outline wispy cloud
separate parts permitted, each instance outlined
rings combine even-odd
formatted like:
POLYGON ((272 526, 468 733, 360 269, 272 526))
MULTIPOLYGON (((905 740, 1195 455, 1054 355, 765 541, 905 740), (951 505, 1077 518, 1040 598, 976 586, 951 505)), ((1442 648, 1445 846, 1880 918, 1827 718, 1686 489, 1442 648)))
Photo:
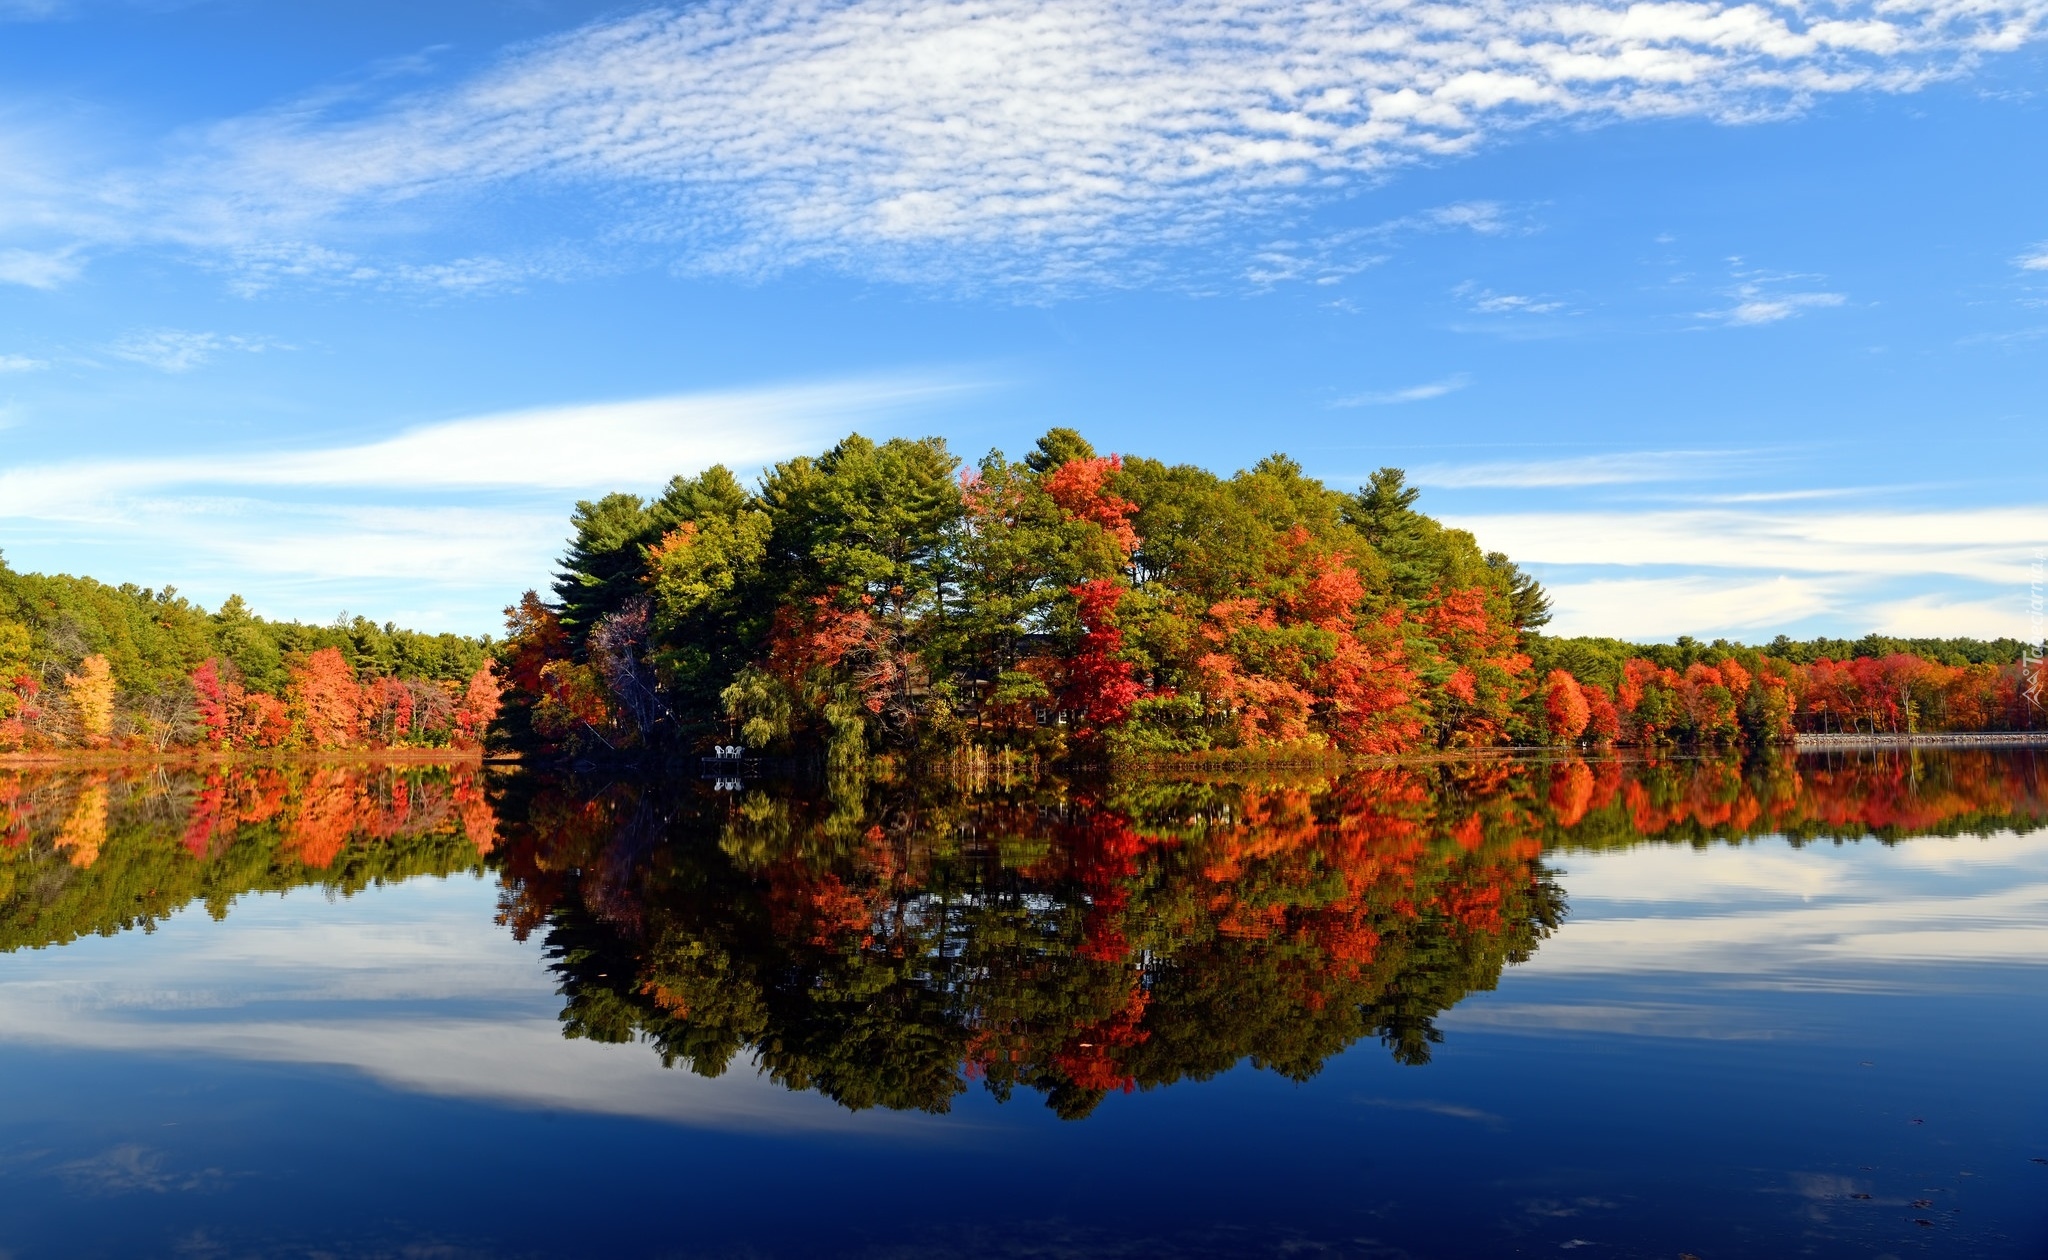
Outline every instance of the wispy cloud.
MULTIPOLYGON (((1726 326, 1742 327, 1776 323, 1815 310, 1842 306, 1847 298, 1844 294, 1805 287, 1824 280, 1820 276, 1776 273, 1754 270, 1737 270, 1737 283, 1725 292, 1733 304, 1724 308, 1700 312, 1699 317, 1726 326)), ((1742 259, 1729 260, 1739 266, 1742 259)))
POLYGON ((641 400, 541 408, 427 424, 374 442, 292 451, 50 464, 0 471, 0 515, 55 511, 93 490, 136 493, 186 487, 306 487, 423 490, 510 489, 569 491, 644 485, 721 462, 747 470, 868 422, 886 422, 910 410, 977 388, 965 379, 929 378, 869 378, 808 386, 681 395, 641 400))
POLYGON ((261 352, 281 346, 264 339, 207 332, 158 329, 135 333, 121 339, 107 347, 108 352, 116 357, 171 373, 182 373, 207 363, 224 351, 261 352))
POLYGON ((262 452, 95 459, 0 469, 0 513, 15 561, 57 545, 105 575, 154 571, 188 587, 239 584, 260 576, 273 614, 326 617, 336 606, 383 607, 431 586, 440 607, 471 631, 490 628, 506 593, 543 580, 562 537, 570 498, 613 490, 651 491, 672 475, 693 473, 719 461, 744 474, 860 429, 887 434, 920 411, 979 387, 973 380, 933 374, 542 408, 429 423, 374 441, 262 452))
POLYGON ((1786 293, 1770 297, 1750 296, 1725 311, 1709 313, 1733 325, 1744 326, 1774 323, 1790 318, 1809 310, 1841 306, 1846 299, 1843 294, 1823 292, 1786 293))
POLYGON ((47 361, 17 354, 0 354, 0 374, 27 372, 40 370, 49 366, 47 361))
POLYGON ((1688 480, 1725 476, 1755 462, 1753 452, 1717 450, 1676 450, 1598 454, 1558 459, 1495 461, 1458 465, 1430 465, 1414 469, 1411 479, 1418 484, 1444 488, 1557 488, 1688 480))
POLYGON ((1388 391, 1363 393, 1336 400, 1329 405, 1338 408, 1396 405, 1425 401, 1441 397, 1466 388, 1471 382, 1471 378, 1463 373, 1441 380, 1388 391))
POLYGON ((1420 1112, 1480 1123, 1496 1129, 1506 1127, 1506 1120, 1498 1114, 1463 1105, 1425 1099, 1410 1099, 1375 1097, 1364 1097, 1357 1100, 1361 1105, 1382 1109, 1420 1112))
POLYGON ((2032 547, 2048 545, 2048 503, 1948 510, 1915 510, 1874 506, 1845 511, 1735 510, 1540 512, 1481 515, 1450 513, 1444 518, 1520 559, 1559 565, 1667 565, 1807 574, 1843 573, 1956 577, 2024 589, 2032 547))
POLYGON ((1499 293, 1467 281, 1452 290, 1455 295, 1466 300, 1469 308, 1473 313, 1503 315, 1537 315, 1552 314, 1564 309, 1566 304, 1562 301, 1512 293, 1499 293))
POLYGON ((1809 619, 1842 611, 1860 585, 1854 579, 1783 574, 1762 579, 1709 573, 1670 577, 1624 577, 1586 581, 1554 581, 1545 585, 1553 600, 1553 632, 1565 634, 1595 634, 1639 641, 1669 640, 1680 634, 1715 635, 1770 633, 1809 619))
POLYGON ((2023 270, 2048 270, 2048 241, 2033 247, 2031 251, 2015 259, 2015 264, 2023 270))
POLYGON ((890 275, 961 274, 1036 283, 1099 281, 1128 273, 1135 253, 1208 239, 1228 222, 1285 211, 1413 162, 1456 156, 1548 119, 1592 123, 1685 116, 1736 122, 1795 112, 1826 93, 1909 90, 2037 38, 2048 21, 2048 0, 1853 0, 1820 13, 1800 4, 1717 0, 1513 0, 1501 5, 1308 5, 1236 0, 1054 0, 935 4, 920 0, 738 0, 728 4, 642 10, 520 48, 459 85, 373 100, 297 101, 181 137, 166 165, 72 188, 68 215, 35 212, 50 232, 88 221, 108 240, 148 239, 255 257, 323 239, 337 221, 406 207, 413 222, 448 223, 452 201, 511 186, 540 195, 626 187, 594 236, 677 251, 694 266, 747 273, 816 262, 890 275))
POLYGON ((1872 629, 1880 633, 1908 637, 1985 636, 2003 633, 2024 640, 2032 638, 2035 625, 2027 615, 2030 589, 2015 588, 2002 597, 1976 598, 1960 597, 1950 594, 1923 594, 1877 603, 1872 607, 1872 629))
POLYGON ((1556 606, 1556 632, 1652 639, 1776 629, 1817 617, 1866 630, 1984 636, 2029 634, 2024 600, 2034 548, 2048 545, 2048 504, 1938 511, 1872 507, 1826 511, 1759 506, 1665 511, 1539 512, 1481 515, 1447 513, 1445 522, 1472 531, 1488 547, 1502 549, 1543 574, 1556 606), (1918 590, 1902 601, 1896 592, 1901 585, 1918 590))
POLYGON ((54 289, 75 278, 83 269, 83 261, 76 246, 52 250, 34 250, 17 248, 0 250, 0 283, 15 284, 38 289, 54 289))
POLYGON ((1514 230, 1512 219, 1498 202, 1472 201, 1447 204, 1362 227, 1324 234, 1308 240, 1276 240, 1254 248, 1243 269, 1244 278, 1262 289, 1286 282, 1306 282, 1318 285, 1332 285, 1387 260, 1395 243, 1404 237, 1462 231, 1480 235, 1497 235, 1514 230))

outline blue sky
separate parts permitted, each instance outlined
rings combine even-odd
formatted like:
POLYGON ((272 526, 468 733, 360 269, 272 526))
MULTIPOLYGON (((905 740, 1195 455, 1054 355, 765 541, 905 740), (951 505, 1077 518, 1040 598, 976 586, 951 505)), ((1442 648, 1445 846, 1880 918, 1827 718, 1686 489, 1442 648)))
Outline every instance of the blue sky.
POLYGON ((1393 463, 1425 487, 1424 506, 1528 564, 1553 588, 1560 631, 1641 637, 1888 632, 2039 636, 2027 608, 2034 556, 2048 541, 2041 430, 2048 385, 2048 0, 1888 0, 1887 4, 1239 2, 747 0, 689 7, 0 0, 0 549, 16 569, 77 571, 323 621, 342 610, 424 627, 490 631, 511 595, 545 582, 573 500, 725 461, 748 472, 846 433, 941 433, 967 459, 1072 423, 1103 448, 1232 470, 1278 448, 1340 487, 1393 463))

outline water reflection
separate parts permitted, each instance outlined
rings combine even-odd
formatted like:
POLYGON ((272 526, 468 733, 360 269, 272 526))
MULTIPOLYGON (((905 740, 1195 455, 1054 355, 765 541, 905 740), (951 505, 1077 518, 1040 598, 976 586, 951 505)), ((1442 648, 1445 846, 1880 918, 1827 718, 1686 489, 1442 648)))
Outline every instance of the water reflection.
POLYGON ((562 1031, 595 1042, 649 1041, 663 1063, 709 1076, 752 1063, 790 1090, 815 1091, 847 1107, 944 1111, 968 1089, 1039 1095, 1059 1116, 1086 1116, 1107 1094, 1211 1077, 1245 1061, 1302 1080, 1352 1043, 1375 1038, 1403 1063, 1429 1060, 1442 1014, 1531 956, 1566 914, 1557 855, 1656 843, 1712 845, 1779 833, 1797 841, 2029 830, 2048 816, 2033 755, 1990 751, 1741 761, 1478 761, 1371 768, 1336 777, 1012 783, 913 780, 751 785, 736 794, 695 782, 563 780, 454 767, 295 766, 0 775, 0 948, 40 947, 153 924, 194 901, 221 917, 239 894, 311 885, 338 894, 423 874, 496 873, 500 921, 515 938, 542 941, 563 995, 562 1031))
POLYGON ((497 842, 497 819, 476 766, 284 765, 0 771, 0 950, 48 946, 137 927, 147 930, 183 906, 200 901, 218 919, 238 895, 311 885, 345 895, 379 883, 479 869, 497 842))

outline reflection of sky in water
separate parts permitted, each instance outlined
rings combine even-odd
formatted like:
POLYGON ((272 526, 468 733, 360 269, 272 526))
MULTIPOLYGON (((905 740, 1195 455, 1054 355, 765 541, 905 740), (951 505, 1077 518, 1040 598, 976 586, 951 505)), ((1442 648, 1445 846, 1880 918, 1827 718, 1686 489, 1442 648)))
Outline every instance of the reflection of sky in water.
POLYGON ((0 987, 0 1036, 11 1042, 131 1052, 165 1052, 358 1068, 395 1089, 712 1125, 844 1128, 853 1117, 820 1098, 791 1093, 742 1071, 715 1081, 666 1070, 650 1055, 563 1038, 556 1015, 561 1004, 535 944, 520 944, 492 924, 496 885, 467 876, 416 880, 327 903, 316 889, 243 897, 222 923, 188 909, 148 937, 96 938, 9 958, 0 987))
POLYGON ((411 1247, 447 1254, 1269 1255, 1374 1256, 1570 1251, 1599 1255, 2041 1255, 2047 1233, 2048 1090, 2038 1066, 2048 1010, 2048 834, 1903 842, 1646 848, 1555 855, 1572 914, 1534 958, 1444 1016, 1436 1061, 1406 1069, 1365 1043, 1301 1086, 1243 1067, 1216 1080, 1111 1098, 1085 1123, 1061 1124, 1028 1098, 1003 1107, 970 1092, 949 1117, 848 1111, 737 1068, 716 1081, 664 1069, 647 1049, 564 1040, 540 950, 493 925, 494 881, 419 879, 328 902, 315 889, 242 898, 222 923, 191 907, 159 927, 0 959, 0 1243, 16 1254, 384 1254, 411 1247))

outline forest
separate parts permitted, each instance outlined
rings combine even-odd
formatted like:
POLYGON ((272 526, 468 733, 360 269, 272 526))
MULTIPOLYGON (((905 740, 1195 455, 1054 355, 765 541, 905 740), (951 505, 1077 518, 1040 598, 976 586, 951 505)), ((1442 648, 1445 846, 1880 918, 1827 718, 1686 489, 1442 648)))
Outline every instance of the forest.
POLYGON ((105 585, 89 578, 17 573, 0 560, 0 750, 338 749, 479 746, 496 714, 498 689, 490 639, 409 631, 358 617, 323 626, 263 619, 235 595, 212 613, 182 598, 174 590, 105 585))
POLYGON ((1290 754, 1366 755, 1540 744, 1768 744, 1805 730, 1873 733, 2024 728, 2035 722, 2041 675, 2016 640, 1888 640, 1638 645, 1608 639, 1547 637, 1548 596, 1507 556, 1421 512, 1401 469, 1383 468, 1354 493, 1331 489, 1279 454, 1226 478, 1196 467, 1098 452, 1076 431, 1053 428, 1017 463, 996 452, 967 467, 937 438, 875 442, 854 434, 822 454, 776 464, 749 490, 724 466, 674 480, 652 501, 624 492, 579 504, 551 600, 531 591, 506 614, 503 737, 524 747, 582 757, 738 743, 755 750, 819 753, 845 767, 885 751, 986 746, 1118 761, 1290 754))

